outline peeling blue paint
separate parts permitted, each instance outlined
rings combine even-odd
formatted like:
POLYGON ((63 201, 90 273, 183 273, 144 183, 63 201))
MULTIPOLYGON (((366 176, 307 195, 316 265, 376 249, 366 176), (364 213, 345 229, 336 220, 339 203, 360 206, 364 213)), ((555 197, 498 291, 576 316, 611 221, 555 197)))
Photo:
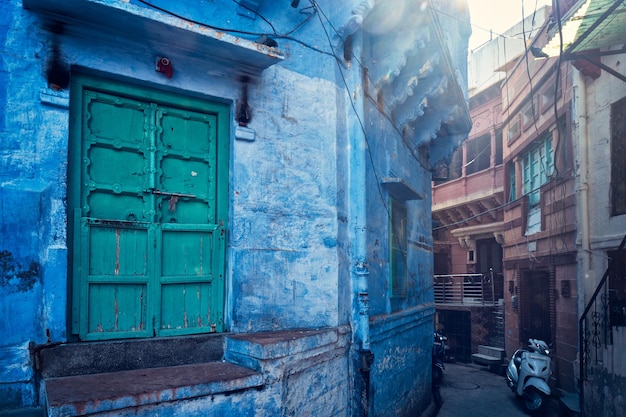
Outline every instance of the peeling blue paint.
POLYGON ((336 247, 337 243, 336 239, 331 237, 327 237, 325 238, 324 239, 324 245, 328 248, 332 248, 336 247))
MULTIPOLYGON (((184 402, 145 406, 137 415, 206 415, 208 409, 215 415, 312 415, 355 416, 359 414, 358 394, 349 390, 359 387, 359 348, 372 346, 370 415, 415 415, 429 402, 429 352, 432 334, 432 258, 429 157, 414 152, 418 144, 433 137, 432 128, 463 117, 453 111, 455 90, 433 99, 432 120, 408 120, 404 132, 370 100, 381 86, 367 84, 365 68, 404 80, 419 69, 410 67, 426 55, 402 47, 387 57, 368 49, 387 34, 366 27, 360 33, 359 60, 338 65, 333 53, 343 56, 342 43, 330 24, 344 35, 355 32, 371 10, 360 1, 317 1, 322 13, 310 15, 315 9, 262 0, 256 10, 285 36, 275 36, 282 58, 261 72, 251 74, 248 102, 251 118, 246 127, 250 140, 236 140, 234 115, 231 136, 229 184, 230 214, 228 236, 225 325, 233 335, 252 335, 261 332, 289 332, 299 329, 330 329, 320 336, 266 343, 232 343, 227 358, 260 371, 273 385, 260 390, 246 390, 226 396, 202 397, 184 402), (405 202, 410 223, 407 297, 390 298, 388 193, 380 187, 380 177, 394 174, 425 196, 423 200, 405 202)), ((79 123, 67 106, 73 92, 51 90, 43 74, 54 40, 37 5, 53 6, 54 0, 11 0, 0 3, 0 45, 5 53, 0 63, 0 105, 5 110, 0 120, 0 324, 2 359, 13 371, 0 374, 0 409, 34 406, 39 402, 34 370, 27 345, 76 341, 72 328, 71 257, 75 255, 66 203, 68 183, 68 140, 71 123, 79 123)), ((235 59, 244 55, 237 43, 254 41, 261 32, 272 36, 273 30, 263 18, 240 16, 236 2, 150 0, 152 4, 198 22, 186 24, 140 1, 88 0, 76 2, 77 10, 92 5, 129 10, 143 23, 161 19, 144 33, 141 25, 130 25, 122 40, 116 31, 92 31, 75 18, 57 38, 63 60, 75 70, 188 96, 230 104, 233 115, 241 98, 238 70, 252 71, 248 62, 225 63, 207 56, 194 34, 150 43, 144 36, 175 23, 201 32, 199 22, 249 31, 230 35, 232 39, 224 47, 235 59), (154 57, 167 55, 176 70, 170 80, 154 70, 154 57)), ((427 43, 432 53, 441 45, 455 45, 450 58, 459 68, 434 67, 462 89, 466 36, 456 28, 445 32, 451 39, 427 43)), ((460 137, 453 136, 431 140, 431 157, 446 157, 460 137)), ((419 91, 392 84, 390 104, 419 91)), ((407 44, 421 45, 412 30, 407 44)), ((402 109, 396 114, 415 115, 414 111, 402 109)))
POLYGON ((8 251, 4 250, 0 252, 0 285, 5 291, 14 292, 26 292, 31 290, 35 284, 41 280, 40 265, 34 261, 27 261, 28 266, 24 266, 14 259, 13 254, 8 251))

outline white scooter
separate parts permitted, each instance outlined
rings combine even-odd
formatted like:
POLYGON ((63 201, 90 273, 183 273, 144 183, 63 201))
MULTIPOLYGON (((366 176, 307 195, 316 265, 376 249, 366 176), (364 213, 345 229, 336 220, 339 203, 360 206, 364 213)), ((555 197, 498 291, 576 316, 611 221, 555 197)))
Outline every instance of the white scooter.
POLYGON ((506 371, 508 385, 515 394, 523 398, 525 407, 529 413, 535 413, 540 410, 551 393, 548 383, 551 373, 551 366, 550 349, 544 341, 536 339, 529 339, 529 344, 528 349, 518 349, 511 358, 506 371))

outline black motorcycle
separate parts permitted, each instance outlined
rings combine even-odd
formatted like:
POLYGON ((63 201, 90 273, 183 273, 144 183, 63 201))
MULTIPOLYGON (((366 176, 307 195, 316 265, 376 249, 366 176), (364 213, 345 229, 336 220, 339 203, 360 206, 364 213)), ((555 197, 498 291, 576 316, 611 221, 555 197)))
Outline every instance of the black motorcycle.
POLYGON ((432 381, 433 385, 440 385, 443 379, 443 375, 445 368, 444 362, 446 355, 447 341, 447 337, 439 332, 434 332, 434 340, 432 352, 432 381))

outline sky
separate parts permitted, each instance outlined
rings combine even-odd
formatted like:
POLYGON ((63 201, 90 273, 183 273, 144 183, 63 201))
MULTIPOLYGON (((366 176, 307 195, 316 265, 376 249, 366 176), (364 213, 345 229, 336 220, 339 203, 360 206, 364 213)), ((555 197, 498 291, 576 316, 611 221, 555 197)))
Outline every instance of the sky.
POLYGON ((470 39, 470 50, 474 49, 490 39, 489 30, 493 30, 494 34, 504 32, 511 27, 522 20, 522 1, 525 16, 532 14, 535 9, 545 5, 551 5, 551 0, 467 0, 470 12, 470 18, 472 26, 472 35, 470 39))

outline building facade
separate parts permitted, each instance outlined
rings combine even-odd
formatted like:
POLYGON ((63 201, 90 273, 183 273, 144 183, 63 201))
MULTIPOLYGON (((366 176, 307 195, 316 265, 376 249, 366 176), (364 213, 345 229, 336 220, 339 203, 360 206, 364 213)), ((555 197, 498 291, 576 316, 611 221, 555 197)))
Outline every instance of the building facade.
MULTIPOLYGON (((571 289, 576 287, 577 276, 575 234, 576 228, 574 175, 572 156, 571 121, 571 67, 566 63, 557 68, 556 60, 536 60, 528 49, 510 71, 502 87, 503 99, 503 127, 506 205, 504 209, 504 237, 503 252, 504 284, 507 301, 505 311, 507 352, 513 352, 517 347, 524 346, 530 338, 537 338, 553 345, 553 376, 558 387, 571 391, 575 389, 574 366, 577 350, 577 330, 576 295, 571 289)), ((535 38, 534 42, 545 42, 546 30, 535 38)))
POLYGON ((626 181, 624 162, 626 76, 620 64, 624 59, 623 41, 626 30, 626 11, 623 2, 603 1, 559 2, 559 16, 564 37, 562 43, 557 30, 553 29, 548 43, 542 50, 547 55, 572 64, 572 128, 574 148, 577 227, 576 241, 578 270, 578 280, 579 360, 576 366, 582 415, 625 416, 626 366, 623 353, 626 348, 624 337, 626 305, 624 234, 626 235, 626 212, 624 208, 624 185, 626 181))
POLYGON ((534 59, 530 49, 546 42, 551 8, 543 8, 506 32, 512 35, 500 37, 473 52, 470 65, 474 74, 470 98, 473 128, 467 141, 450 163, 447 181, 434 184, 434 218, 447 240, 453 274, 478 274, 464 277, 463 294, 469 290, 468 281, 481 280, 482 303, 494 300, 495 317, 471 319, 471 351, 475 352, 478 344, 488 344, 504 348, 509 356, 531 338, 543 339, 555 347, 555 383, 566 390, 575 389, 574 370, 577 344, 576 286, 575 197, 571 135, 571 69, 566 63, 555 72, 556 61, 534 59), (523 33, 534 42, 526 47, 522 40, 511 39, 518 33, 523 33))
POLYGON ((225 415, 353 415, 400 416, 417 415, 429 406, 433 313, 430 169, 450 154, 471 129, 467 103, 466 51, 469 29, 466 3, 440 0, 423 9, 411 3, 300 1, 178 2, 131 0, 13 0, 0 4, 0 43, 4 52, 0 73, 0 137, 2 291, 0 411, 30 408, 45 409, 48 415, 225 415), (136 382, 149 373, 151 384, 136 382))

